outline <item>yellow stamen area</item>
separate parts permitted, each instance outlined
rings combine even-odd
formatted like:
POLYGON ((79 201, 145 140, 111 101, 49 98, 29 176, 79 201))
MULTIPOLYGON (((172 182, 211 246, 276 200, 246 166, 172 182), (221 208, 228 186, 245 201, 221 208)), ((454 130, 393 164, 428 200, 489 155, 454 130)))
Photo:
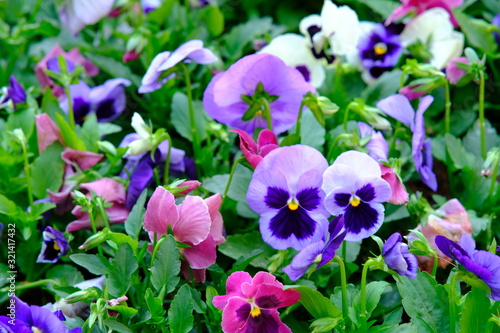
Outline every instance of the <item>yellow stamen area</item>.
POLYGON ((387 45, 384 43, 380 42, 376 44, 375 44, 374 48, 374 52, 378 55, 385 55, 383 54, 387 53, 387 45))
POLYGON ((32 331, 35 333, 42 333, 42 331, 36 327, 32 327, 32 331))
POLYGON ((293 211, 298 209, 299 208, 299 204, 297 202, 293 201, 288 204, 288 208, 293 211))
POLYGON ((53 246, 53 248, 57 251, 61 250, 60 249, 59 244, 58 246, 57 242, 54 241, 53 246))
POLYGON ((257 307, 253 308, 250 312, 251 316, 254 318, 260 315, 261 313, 261 312, 260 308, 257 307))
POLYGON ((350 203, 353 207, 357 207, 360 203, 361 201, 360 199, 356 197, 352 197, 350 201, 350 203))

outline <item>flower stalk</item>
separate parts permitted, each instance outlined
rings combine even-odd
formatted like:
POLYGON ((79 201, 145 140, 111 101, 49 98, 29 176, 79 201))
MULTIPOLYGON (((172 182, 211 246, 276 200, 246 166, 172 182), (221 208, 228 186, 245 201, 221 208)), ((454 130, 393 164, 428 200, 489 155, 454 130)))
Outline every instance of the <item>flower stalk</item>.
POLYGON ((479 105, 479 115, 480 127, 481 149, 481 155, 484 160, 486 157, 487 152, 486 147, 486 142, 485 119, 484 109, 485 87, 485 79, 484 75, 485 75, 483 70, 480 70, 479 73, 480 78, 479 105))

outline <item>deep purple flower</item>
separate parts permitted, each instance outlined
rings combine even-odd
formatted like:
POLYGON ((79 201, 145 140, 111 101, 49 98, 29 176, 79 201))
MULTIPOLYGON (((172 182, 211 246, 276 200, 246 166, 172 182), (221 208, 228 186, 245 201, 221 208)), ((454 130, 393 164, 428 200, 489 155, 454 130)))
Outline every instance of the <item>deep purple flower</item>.
POLYGON ((10 306, 14 306, 15 310, 15 319, 5 316, 0 316, 0 332, 13 333, 31 333, 35 332, 42 333, 80 333, 82 328, 75 328, 68 332, 68 330, 58 317, 58 316, 48 309, 35 305, 30 306, 16 297, 10 298, 10 306))
POLYGON ((378 78, 386 71, 391 70, 397 63, 403 51, 398 35, 393 33, 382 24, 375 24, 369 34, 360 39, 358 46, 358 53, 362 64, 368 71, 372 78, 378 78))
MULTIPOLYGON (((153 184, 154 180, 154 169, 159 166, 159 172, 160 180, 163 175, 164 166, 168 152, 168 141, 166 140, 159 144, 153 156, 148 152, 137 155, 129 155, 125 156, 127 161, 120 175, 123 178, 130 178, 130 183, 127 191, 126 202, 127 207, 132 208, 143 190, 153 184)), ((172 147, 170 159, 170 173, 177 176, 181 176, 185 171, 184 157, 185 151, 178 149, 172 147)), ((126 136, 119 147, 125 147, 135 140, 140 140, 140 136, 135 133, 126 136)))
POLYGON ((307 246, 298 253, 293 259, 291 264, 283 268, 283 270, 289 277, 293 281, 298 280, 309 268, 313 263, 318 262, 316 269, 320 268, 331 260, 332 260, 335 255, 335 251, 340 247, 346 235, 346 231, 341 232, 344 227, 343 215, 339 215, 332 220, 329 225, 329 238, 327 242, 326 239, 318 241, 307 246))
POLYGON ((218 59, 211 50, 203 47, 203 42, 200 40, 192 40, 183 44, 173 52, 165 51, 155 56, 142 80, 142 84, 139 88, 139 93, 147 93, 152 92, 161 88, 165 82, 175 77, 175 73, 171 73, 165 77, 161 75, 182 61, 189 62, 193 61, 199 64, 209 64, 214 62, 218 59))
POLYGON ((53 263, 57 262, 59 258, 67 253, 69 249, 68 241, 62 232, 51 227, 47 226, 43 232, 43 239, 42 248, 40 253, 36 262, 41 263, 53 263))
POLYGON ((260 215, 260 229, 264 241, 276 249, 284 250, 290 247, 300 250, 312 243, 322 240, 328 229, 328 215, 323 206, 324 193, 321 188, 322 176, 329 164, 320 152, 311 147, 303 145, 288 146, 279 148, 272 151, 257 165, 247 192, 247 200, 250 207, 260 215))
POLYGON ((455 260, 467 270, 475 275, 490 287, 491 293, 488 297, 499 302, 500 298, 500 257, 490 252, 481 250, 476 250, 476 245, 474 239, 468 234, 466 233, 462 235, 458 244, 441 235, 436 236, 435 241, 438 248, 447 256, 455 260))
POLYGON ((10 76, 10 85, 7 89, 7 94, 9 99, 10 98, 14 104, 18 104, 23 103, 26 101, 26 93, 24 89, 19 83, 14 76, 10 76))
POLYGON ((402 236, 398 233, 393 233, 387 240, 384 245, 382 254, 384 258, 385 262, 389 268, 396 271, 399 275, 406 276, 412 279, 416 277, 418 265, 417 258, 413 254, 409 252, 408 245, 402 242, 402 236))
MULTIPOLYGON (((129 80, 119 78, 108 80, 102 85, 91 88, 83 81, 70 87, 75 119, 76 123, 82 123, 87 115, 95 112, 98 122, 108 122, 117 118, 125 110, 126 104, 126 96, 124 86, 128 86, 131 84, 129 80)), ((66 112, 68 112, 68 106, 67 99, 65 96, 60 102, 60 107, 66 112)))
POLYGON ((368 237, 375 233, 383 223, 384 215, 384 207, 381 203, 390 199, 392 193, 390 185, 381 177, 381 171, 378 163, 367 154, 356 151, 347 151, 339 156, 331 166, 324 172, 322 188, 326 194, 324 206, 331 215, 344 215, 344 221, 347 234, 345 239, 349 241, 358 241, 368 237))
POLYGON ((406 96, 397 94, 388 97, 377 103, 377 107, 393 118, 401 122, 410 128, 413 133, 412 142, 412 153, 417 171, 420 175, 423 182, 432 190, 436 191, 438 186, 436 176, 432 170, 433 163, 431 139, 425 139, 424 113, 433 101, 433 97, 429 95, 421 98, 417 111, 415 112, 406 96))
POLYGON ((222 123, 245 131, 251 134, 257 128, 268 128, 264 114, 263 98, 269 103, 270 115, 274 133, 279 134, 289 129, 295 124, 303 97, 308 92, 315 92, 314 87, 307 83, 299 70, 287 65, 279 58, 270 54, 261 53, 247 56, 239 60, 226 71, 218 74, 213 78, 205 91, 203 101, 204 108, 211 117, 222 123))
MULTIPOLYGON (((500 28, 500 13, 493 18, 493 19, 491 23, 497 27, 500 28)), ((498 31, 494 31, 494 33, 495 39, 497 44, 500 45, 500 33, 498 31)))
POLYGON ((387 142, 383 135, 380 131, 376 131, 369 125, 363 122, 358 122, 358 126, 360 134, 360 139, 370 138, 368 142, 365 146, 368 150, 368 154, 373 158, 378 161, 379 160, 387 161, 389 150, 387 142))

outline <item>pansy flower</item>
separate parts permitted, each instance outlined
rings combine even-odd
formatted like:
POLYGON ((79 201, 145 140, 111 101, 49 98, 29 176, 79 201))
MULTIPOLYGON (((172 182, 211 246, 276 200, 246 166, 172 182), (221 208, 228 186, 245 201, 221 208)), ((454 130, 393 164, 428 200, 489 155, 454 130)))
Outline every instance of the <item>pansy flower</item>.
POLYGON ((42 248, 38 258, 36 262, 43 263, 53 263, 57 262, 59 258, 67 253, 69 249, 68 241, 62 232, 51 227, 47 226, 42 234, 43 239, 42 248))
POLYGON ((450 16, 450 20, 456 28, 458 24, 452 13, 452 8, 460 7, 463 4, 464 0, 399 0, 403 3, 393 11, 385 23, 388 24, 409 14, 412 13, 419 15, 429 9, 437 7, 440 7, 444 9, 448 12, 450 16))
POLYGON ((386 181, 387 181, 391 188, 392 194, 388 202, 397 205, 406 205, 409 199, 409 195, 406 189, 399 176, 393 168, 387 166, 383 163, 379 164, 381 169, 382 177, 386 181))
POLYGON ((283 270, 289 277, 293 281, 298 280, 302 275, 306 273, 310 266, 314 263, 318 263, 316 269, 320 268, 331 260, 332 260, 335 255, 335 251, 339 248, 345 237, 347 231, 343 230, 344 226, 343 216, 339 215, 330 222, 328 232, 329 236, 329 240, 324 239, 320 241, 310 244, 300 251, 293 259, 291 264, 283 268, 283 270))
POLYGON ((389 153, 389 148, 386 140, 383 135, 380 131, 376 131, 369 125, 363 122, 358 122, 358 127, 360 134, 361 139, 369 138, 369 140, 365 146, 368 151, 368 154, 377 161, 381 160, 386 161, 389 153))
POLYGON ((228 278, 226 284, 226 295, 216 296, 213 299, 213 303, 216 308, 223 310, 222 319, 222 328, 224 333, 243 332, 266 332, 291 333, 290 328, 280 321, 278 308, 290 306, 298 302, 300 298, 300 293, 293 289, 283 290, 283 284, 277 281, 275 277, 269 273, 265 272, 258 272, 253 278, 246 272, 239 271, 231 274, 228 278))
POLYGON ((341 154, 329 168, 324 172, 322 189, 326 194, 324 206, 331 215, 343 214, 345 227, 347 231, 346 240, 351 241, 358 241, 368 237, 375 233, 383 223, 384 215, 384 207, 381 202, 386 202, 391 196, 391 187, 381 176, 381 171, 378 163, 367 154, 356 151, 348 151, 341 154))
POLYGON ((143 10, 146 14, 160 7, 162 3, 161 0, 141 0, 141 6, 143 10))
POLYGON ((415 112, 408 99, 403 95, 396 94, 388 97, 378 102, 376 106, 387 114, 410 128, 413 133, 412 140, 412 153, 417 171, 420 175, 422 180, 431 190, 436 191, 438 186, 436 176, 432 170, 433 165, 432 148, 431 139, 425 139, 425 134, 424 113, 433 101, 433 97, 429 95, 421 98, 417 111, 415 112))
POLYGON ((240 149, 247 160, 254 168, 258 165, 267 154, 273 150, 279 147, 276 135, 271 131, 266 129, 260 132, 256 143, 250 135, 244 131, 240 130, 231 130, 239 134, 240 142, 240 149))
POLYGON ((264 103, 269 105, 270 116, 274 134, 279 134, 289 129, 295 124, 303 97, 308 92, 315 92, 315 88, 305 81, 304 76, 297 69, 287 65, 279 58, 270 54, 262 53, 249 55, 240 59, 225 71, 218 74, 212 79, 204 93, 203 102, 204 108, 211 117, 222 123, 245 131, 251 134, 257 128, 267 128, 267 122, 264 116, 264 103))
POLYGON ((158 54, 154 58, 142 80, 142 84, 139 88, 139 93, 148 93, 159 89, 169 80, 174 78, 176 74, 172 73, 162 77, 164 73, 182 61, 189 62, 193 61, 199 64, 209 64, 214 62, 218 59, 211 50, 203 47, 203 42, 200 40, 192 40, 183 44, 173 52, 167 51, 158 54))
POLYGON ((27 97, 24 89, 19 83, 13 75, 11 75, 9 81, 10 85, 8 87, 4 88, 4 92, 3 96, 0 96, 0 109, 6 105, 11 101, 14 107, 16 107, 16 104, 20 104, 25 102, 27 97))
POLYGON ((459 57, 451 59, 446 68, 446 77, 451 84, 457 84, 467 73, 466 71, 458 67, 456 63, 459 63, 470 64, 470 60, 466 57, 459 57))
POLYGON ((384 244, 382 253, 385 262, 390 269, 395 270, 398 274, 402 276, 406 276, 412 279, 416 277, 418 267, 417 260, 414 254, 410 253, 408 249, 408 245, 402 242, 402 236, 398 233, 393 233, 387 240, 384 244))
POLYGON ((79 0, 66 0, 59 10, 59 16, 62 23, 69 31, 71 34, 75 35, 88 25, 92 25, 108 15, 111 11, 113 6, 114 0, 87 0, 83 1, 79 0))
POLYGON ((436 245, 445 255, 457 261, 467 271, 474 274, 490 288, 490 292, 487 296, 496 301, 500 301, 500 257, 490 252, 481 250, 476 250, 476 245, 474 239, 468 234, 463 234, 458 244, 451 240, 441 235, 436 236, 436 245))
POLYGON ((328 215, 323 206, 324 193, 321 188, 322 176, 329 164, 321 153, 312 147, 301 145, 277 148, 269 153, 258 165, 254 173, 247 192, 247 201, 250 207, 260 215, 260 230, 264 241, 276 249, 283 250, 291 247, 300 250, 313 242, 322 240, 328 228, 328 215))

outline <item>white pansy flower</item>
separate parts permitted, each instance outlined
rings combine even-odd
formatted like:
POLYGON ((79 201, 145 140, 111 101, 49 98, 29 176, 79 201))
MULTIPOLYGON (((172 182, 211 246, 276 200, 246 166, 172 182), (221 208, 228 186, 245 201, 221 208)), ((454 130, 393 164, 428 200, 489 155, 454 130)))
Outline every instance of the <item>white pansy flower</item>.
POLYGON ((137 134, 142 138, 134 141, 129 144, 127 154, 130 155, 136 155, 147 152, 152 150, 154 146, 152 136, 152 131, 150 127, 145 123, 143 119, 138 113, 134 113, 132 120, 131 125, 135 130, 137 134))

